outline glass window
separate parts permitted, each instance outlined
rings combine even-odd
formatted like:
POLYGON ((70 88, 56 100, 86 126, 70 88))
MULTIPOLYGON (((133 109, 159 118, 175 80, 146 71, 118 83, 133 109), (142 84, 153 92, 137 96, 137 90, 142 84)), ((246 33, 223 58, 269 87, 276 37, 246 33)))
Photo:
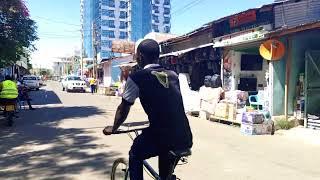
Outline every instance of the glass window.
POLYGON ((113 28, 115 28, 115 24, 114 20, 109 20, 107 21, 108 27, 113 28))
POLYGON ((107 10, 107 16, 111 17, 115 17, 115 11, 113 10, 107 10))
POLYGON ((113 38, 115 37, 114 32, 115 31, 109 30, 102 30, 102 36, 106 37, 113 38))
POLYGON ((115 7, 115 1, 113 0, 106 0, 106 4, 104 4, 110 7, 115 7))
POLYGON ((159 17, 155 15, 153 15, 152 18, 156 23, 159 23, 159 17))
POLYGON ((170 0, 164 0, 164 5, 170 5, 170 0))
POLYGON ((76 76, 71 76, 73 77, 68 77, 67 80, 70 81, 81 81, 81 78, 76 76))
POLYGON ((119 28, 122 29, 126 29, 128 26, 127 22, 124 21, 120 21, 120 25, 119 28))
POLYGON ((123 19, 126 18, 127 18, 127 12, 125 11, 120 11, 120 16, 119 17, 123 19))
POLYGON ((153 24, 152 27, 155 32, 159 32, 159 28, 158 25, 153 24))
POLYGON ((120 31, 120 37, 118 38, 123 39, 127 39, 128 38, 128 34, 129 33, 125 32, 120 31))
POLYGON ((160 1, 158 0, 154 0, 155 5, 156 4, 160 4, 160 1))
POLYGON ((164 22, 165 24, 169 24, 170 22, 170 18, 168 17, 164 17, 164 22))
POLYGON ((124 9, 128 7, 127 2, 123 1, 120 1, 120 6, 119 7, 124 9))
POLYGON ((101 44, 104 48, 105 47, 111 48, 112 46, 112 41, 108 40, 103 40, 101 44))
POLYGON ((165 34, 166 33, 170 33, 170 27, 169 26, 165 26, 164 29, 165 34))
POLYGON ((164 14, 170 14, 170 8, 164 8, 164 14))

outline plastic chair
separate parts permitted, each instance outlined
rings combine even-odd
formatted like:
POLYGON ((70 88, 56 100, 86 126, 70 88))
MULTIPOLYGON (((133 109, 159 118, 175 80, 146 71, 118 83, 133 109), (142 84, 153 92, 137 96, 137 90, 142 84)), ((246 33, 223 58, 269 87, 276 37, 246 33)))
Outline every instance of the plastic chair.
POLYGON ((262 110, 263 110, 263 106, 264 104, 259 95, 259 94, 257 95, 250 95, 249 98, 249 102, 251 107, 252 107, 256 106, 258 110, 262 110), (261 109, 260 108, 261 105, 261 109))

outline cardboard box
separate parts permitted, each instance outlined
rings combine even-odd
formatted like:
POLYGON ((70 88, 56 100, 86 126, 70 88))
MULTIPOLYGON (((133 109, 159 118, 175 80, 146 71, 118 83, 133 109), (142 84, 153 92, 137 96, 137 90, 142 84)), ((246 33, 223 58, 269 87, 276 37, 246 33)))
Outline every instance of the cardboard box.
POLYGON ((232 121, 235 121, 236 120, 237 112, 236 108, 236 104, 230 103, 228 105, 228 119, 232 121))
POLYGON ((219 102, 221 103, 218 103, 215 109, 215 113, 213 114, 217 117, 226 118, 228 118, 229 113, 228 110, 228 103, 224 102, 219 102))
POLYGON ((244 114, 243 112, 242 121, 244 123, 257 124, 261 124, 265 121, 264 114, 260 112, 245 112, 244 114))
POLYGON ((267 121, 261 124, 241 123, 241 131, 243 134, 250 135, 271 135, 273 130, 273 122, 271 121, 267 121))

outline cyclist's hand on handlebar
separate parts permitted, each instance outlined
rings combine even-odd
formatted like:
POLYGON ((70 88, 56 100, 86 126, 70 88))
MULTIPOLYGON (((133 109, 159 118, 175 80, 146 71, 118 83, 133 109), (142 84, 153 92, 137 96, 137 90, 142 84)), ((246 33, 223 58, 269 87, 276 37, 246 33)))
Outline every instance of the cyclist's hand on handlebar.
POLYGON ((112 135, 113 131, 113 126, 108 126, 104 128, 103 133, 106 135, 112 135))

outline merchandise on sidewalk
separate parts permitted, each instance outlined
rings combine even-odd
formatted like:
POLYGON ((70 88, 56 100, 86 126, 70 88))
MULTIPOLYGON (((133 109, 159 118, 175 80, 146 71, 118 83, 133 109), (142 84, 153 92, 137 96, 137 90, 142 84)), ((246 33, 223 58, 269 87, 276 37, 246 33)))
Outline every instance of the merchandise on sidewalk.
POLYGON ((243 123, 241 125, 241 131, 243 134, 250 135, 271 135, 273 130, 273 121, 265 121, 261 124, 243 123))
POLYGON ((242 123, 258 124, 262 124, 265 120, 264 118, 264 114, 261 112, 253 111, 255 112, 247 112, 243 113, 242 118, 242 123))
POLYGON ((200 96, 199 92, 195 91, 192 91, 189 86, 188 79, 189 79, 189 75, 188 74, 180 73, 179 76, 180 90, 182 95, 184 106, 186 112, 195 112, 200 110, 200 96))

